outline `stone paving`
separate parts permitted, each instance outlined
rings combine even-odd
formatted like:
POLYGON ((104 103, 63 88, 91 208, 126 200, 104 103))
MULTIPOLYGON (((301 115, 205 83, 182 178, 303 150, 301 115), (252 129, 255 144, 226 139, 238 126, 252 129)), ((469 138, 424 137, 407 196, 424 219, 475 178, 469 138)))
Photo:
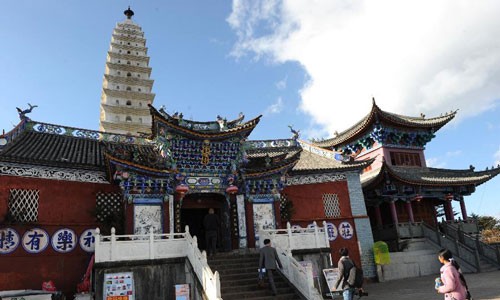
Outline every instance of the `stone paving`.
MULTIPOLYGON (((387 299, 394 300, 435 300, 444 299, 444 295, 436 293, 434 289, 434 280, 438 275, 432 275, 415 278, 411 278, 379 283, 369 283, 364 286, 365 291, 369 293, 369 297, 360 298, 364 300, 383 300, 387 299)), ((469 288, 474 300, 483 300, 500 299, 500 271, 471 274, 465 274, 469 288)), ((358 300, 358 295, 353 298, 358 300)), ((338 300, 343 298, 334 298, 338 300)))

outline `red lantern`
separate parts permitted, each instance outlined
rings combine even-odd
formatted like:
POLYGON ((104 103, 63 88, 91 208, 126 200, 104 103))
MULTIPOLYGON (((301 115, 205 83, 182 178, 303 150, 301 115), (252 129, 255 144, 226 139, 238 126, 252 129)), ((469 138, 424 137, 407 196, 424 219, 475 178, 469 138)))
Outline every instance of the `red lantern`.
POLYGON ((226 188, 226 193, 230 194, 231 195, 236 194, 238 191, 238 187, 234 186, 235 185, 231 185, 226 188))
POLYGON ((187 185, 183 184, 178 184, 180 185, 177 185, 175 189, 176 193, 180 194, 182 196, 186 194, 189 190, 189 187, 187 185))
POLYGON ((415 201, 420 202, 423 198, 424 197, 418 194, 412 199, 415 201))

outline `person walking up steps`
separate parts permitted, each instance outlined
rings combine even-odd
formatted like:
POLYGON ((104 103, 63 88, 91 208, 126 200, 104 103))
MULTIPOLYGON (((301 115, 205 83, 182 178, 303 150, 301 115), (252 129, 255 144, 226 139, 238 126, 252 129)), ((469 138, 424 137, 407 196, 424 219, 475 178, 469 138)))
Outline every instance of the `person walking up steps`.
POLYGON ((349 268, 344 266, 344 262, 350 266, 354 266, 354 264, 348 255, 348 248, 341 248, 339 251, 341 257, 338 262, 339 276, 338 280, 335 284, 335 289, 339 289, 339 285, 343 291, 342 295, 344 300, 353 300, 355 288, 350 286, 348 282, 349 274, 349 268))
POLYGON ((259 268, 265 268, 273 295, 277 295, 276 287, 274 281, 274 275, 273 273, 276 269, 277 264, 281 270, 282 266, 279 257, 275 248, 271 246, 271 241, 265 238, 264 243, 265 246, 260 249, 259 268))
POLYGON ((439 260, 443 265, 440 270, 441 275, 440 280, 436 282, 436 289, 438 293, 445 294, 444 300, 464 300, 468 299, 467 295, 467 291, 465 279, 460 272, 460 267, 458 263, 453 259, 451 251, 446 249, 442 249, 437 256, 439 260))

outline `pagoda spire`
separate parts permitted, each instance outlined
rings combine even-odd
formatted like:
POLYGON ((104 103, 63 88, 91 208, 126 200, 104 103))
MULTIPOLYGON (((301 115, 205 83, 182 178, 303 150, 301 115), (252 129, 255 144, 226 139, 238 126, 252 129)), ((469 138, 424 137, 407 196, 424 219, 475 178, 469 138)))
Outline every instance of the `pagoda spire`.
POLYGON ((128 6, 128 9, 124 11, 124 13, 127 17, 127 19, 131 19, 134 14, 134 13, 130 8, 130 6, 128 6))

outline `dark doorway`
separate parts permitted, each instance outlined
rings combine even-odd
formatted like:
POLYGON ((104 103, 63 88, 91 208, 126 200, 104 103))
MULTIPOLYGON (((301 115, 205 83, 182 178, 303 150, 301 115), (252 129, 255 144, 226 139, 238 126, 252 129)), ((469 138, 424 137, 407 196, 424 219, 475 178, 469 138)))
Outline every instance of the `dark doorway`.
POLYGON ((213 193, 193 193, 185 196, 182 203, 180 216, 182 229, 187 224, 190 228, 190 234, 193 236, 197 236, 199 248, 206 251, 205 230, 203 226, 203 219, 208 213, 209 208, 213 208, 220 221, 217 239, 217 252, 231 251, 231 231, 229 214, 229 210, 225 196, 221 194, 213 193))
MULTIPOLYGON (((206 250, 205 229, 203 225, 203 221, 204 217, 208 214, 208 208, 187 208, 181 210, 181 223, 183 230, 187 224, 188 225, 191 236, 196 236, 198 241, 198 246, 200 250, 206 250)), ((221 246, 221 234, 220 229, 218 233, 217 245, 217 249, 220 250, 221 246)), ((215 214, 219 216, 219 219, 221 219, 220 213, 220 209, 214 208, 215 214)))

